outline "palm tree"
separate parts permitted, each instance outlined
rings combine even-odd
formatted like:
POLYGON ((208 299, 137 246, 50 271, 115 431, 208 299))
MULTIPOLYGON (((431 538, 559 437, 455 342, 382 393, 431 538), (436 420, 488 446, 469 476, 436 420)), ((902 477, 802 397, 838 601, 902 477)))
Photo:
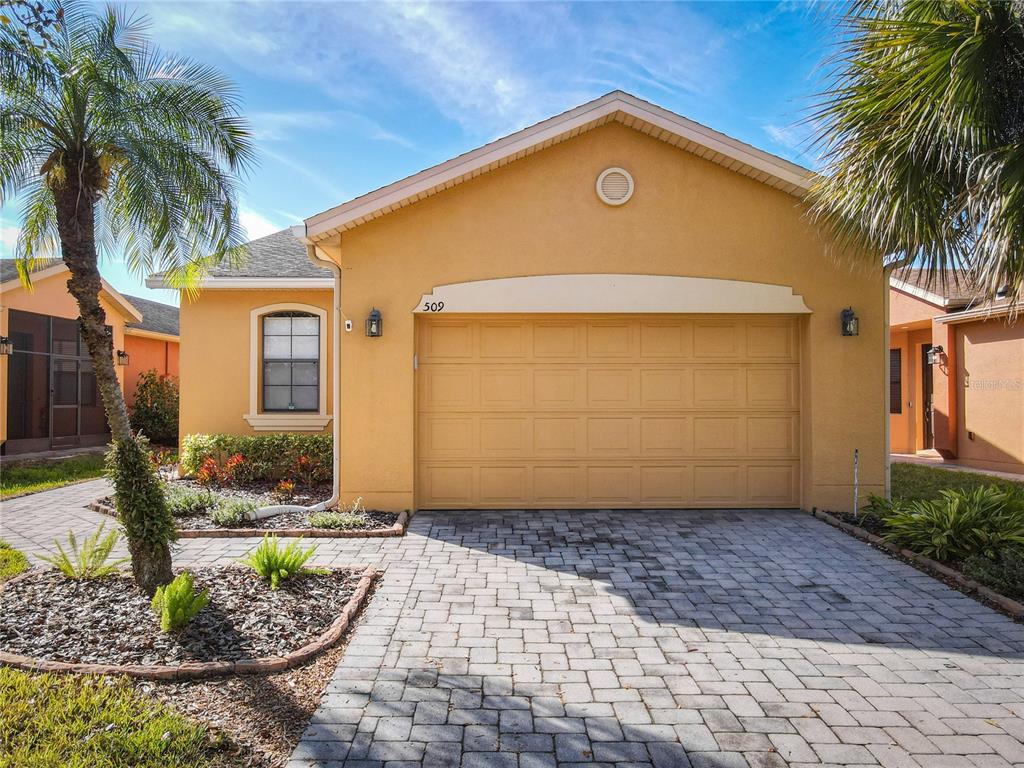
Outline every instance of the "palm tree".
POLYGON ((813 191, 814 212, 833 227, 842 242, 886 254, 894 261, 918 264, 943 285, 959 269, 991 295, 1004 286, 1015 299, 1021 297, 1024 278, 1024 0, 997 3, 986 0, 853 0, 841 20, 832 82, 812 116, 826 165, 813 191))
POLYGON ((189 287, 209 262, 239 255, 244 238, 236 217, 235 191, 239 175, 254 155, 246 122, 239 117, 237 95, 232 85, 212 69, 152 47, 145 34, 146 22, 110 7, 97 13, 86 6, 66 5, 63 23, 46 47, 29 45, 10 25, 0 26, 0 205, 19 198, 23 204, 18 252, 20 276, 27 286, 35 258, 50 254, 59 240, 60 253, 71 274, 67 287, 79 306, 81 331, 91 358, 112 435, 111 470, 117 508, 125 528, 135 580, 148 594, 171 579, 170 543, 175 531, 155 475, 147 467, 145 444, 132 435, 124 399, 115 374, 112 345, 99 299, 98 249, 122 248, 127 265, 138 274, 161 269, 182 287, 189 287))

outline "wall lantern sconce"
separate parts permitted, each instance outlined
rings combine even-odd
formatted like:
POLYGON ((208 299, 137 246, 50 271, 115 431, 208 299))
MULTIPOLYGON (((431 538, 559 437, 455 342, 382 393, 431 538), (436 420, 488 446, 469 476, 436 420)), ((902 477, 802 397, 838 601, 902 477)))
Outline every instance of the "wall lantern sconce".
POLYGON ((373 308, 366 319, 366 330, 365 332, 367 337, 378 337, 382 336, 382 317, 381 313, 377 308, 373 308))
POLYGON ((854 312, 851 306, 841 311, 841 331, 843 336, 855 336, 859 335, 859 319, 854 312))
POLYGON ((14 342, 8 337, 4 336, 0 336, 0 356, 8 356, 14 354, 14 342))
POLYGON ((932 365, 941 364, 941 359, 944 352, 944 349, 942 345, 935 345, 928 350, 927 355, 927 364, 932 365))
POLYGON ((123 350, 117 350, 117 364, 120 366, 125 366, 129 364, 129 353, 123 350))

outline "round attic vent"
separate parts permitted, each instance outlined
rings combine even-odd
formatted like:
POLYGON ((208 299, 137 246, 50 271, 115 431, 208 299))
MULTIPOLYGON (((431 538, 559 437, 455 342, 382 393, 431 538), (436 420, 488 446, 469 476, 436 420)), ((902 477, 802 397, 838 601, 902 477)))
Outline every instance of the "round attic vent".
POLYGON ((617 206, 626 203, 632 196, 634 189, 634 182, 632 176, 624 169, 617 167, 612 167, 603 171, 598 177, 596 184, 596 190, 600 199, 608 205, 617 206))

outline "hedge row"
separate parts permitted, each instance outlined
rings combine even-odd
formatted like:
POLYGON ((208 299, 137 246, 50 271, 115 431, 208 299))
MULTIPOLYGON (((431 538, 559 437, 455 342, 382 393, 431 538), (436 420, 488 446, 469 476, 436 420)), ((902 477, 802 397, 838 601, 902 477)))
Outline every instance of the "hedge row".
POLYGON ((321 466, 330 467, 333 461, 332 439, 330 435, 315 435, 275 433, 263 435, 193 434, 184 437, 179 461, 184 475, 194 475, 207 457, 211 457, 221 464, 233 455, 240 454, 246 459, 248 478, 276 480, 288 477, 295 467, 299 457, 305 455, 321 466))

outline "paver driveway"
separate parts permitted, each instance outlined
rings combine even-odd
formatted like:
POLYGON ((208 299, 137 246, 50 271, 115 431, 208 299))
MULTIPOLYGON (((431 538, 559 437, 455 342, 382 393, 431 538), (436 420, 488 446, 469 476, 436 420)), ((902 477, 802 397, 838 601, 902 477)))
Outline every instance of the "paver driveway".
MULTIPOLYGON (((379 563, 387 570, 290 766, 492 766, 615 765, 697 766, 866 765, 935 767, 1024 765, 1024 628, 936 581, 799 512, 715 512, 434 513, 417 515, 405 539, 325 540, 319 544, 318 563, 379 563)), ((4 503, 0 535, 29 544, 60 534, 26 517, 48 509, 56 527, 70 520, 85 527, 99 519, 80 509, 83 486, 4 503)), ((183 542, 175 557, 179 564, 215 561, 246 552, 253 540, 200 539, 183 542)))

